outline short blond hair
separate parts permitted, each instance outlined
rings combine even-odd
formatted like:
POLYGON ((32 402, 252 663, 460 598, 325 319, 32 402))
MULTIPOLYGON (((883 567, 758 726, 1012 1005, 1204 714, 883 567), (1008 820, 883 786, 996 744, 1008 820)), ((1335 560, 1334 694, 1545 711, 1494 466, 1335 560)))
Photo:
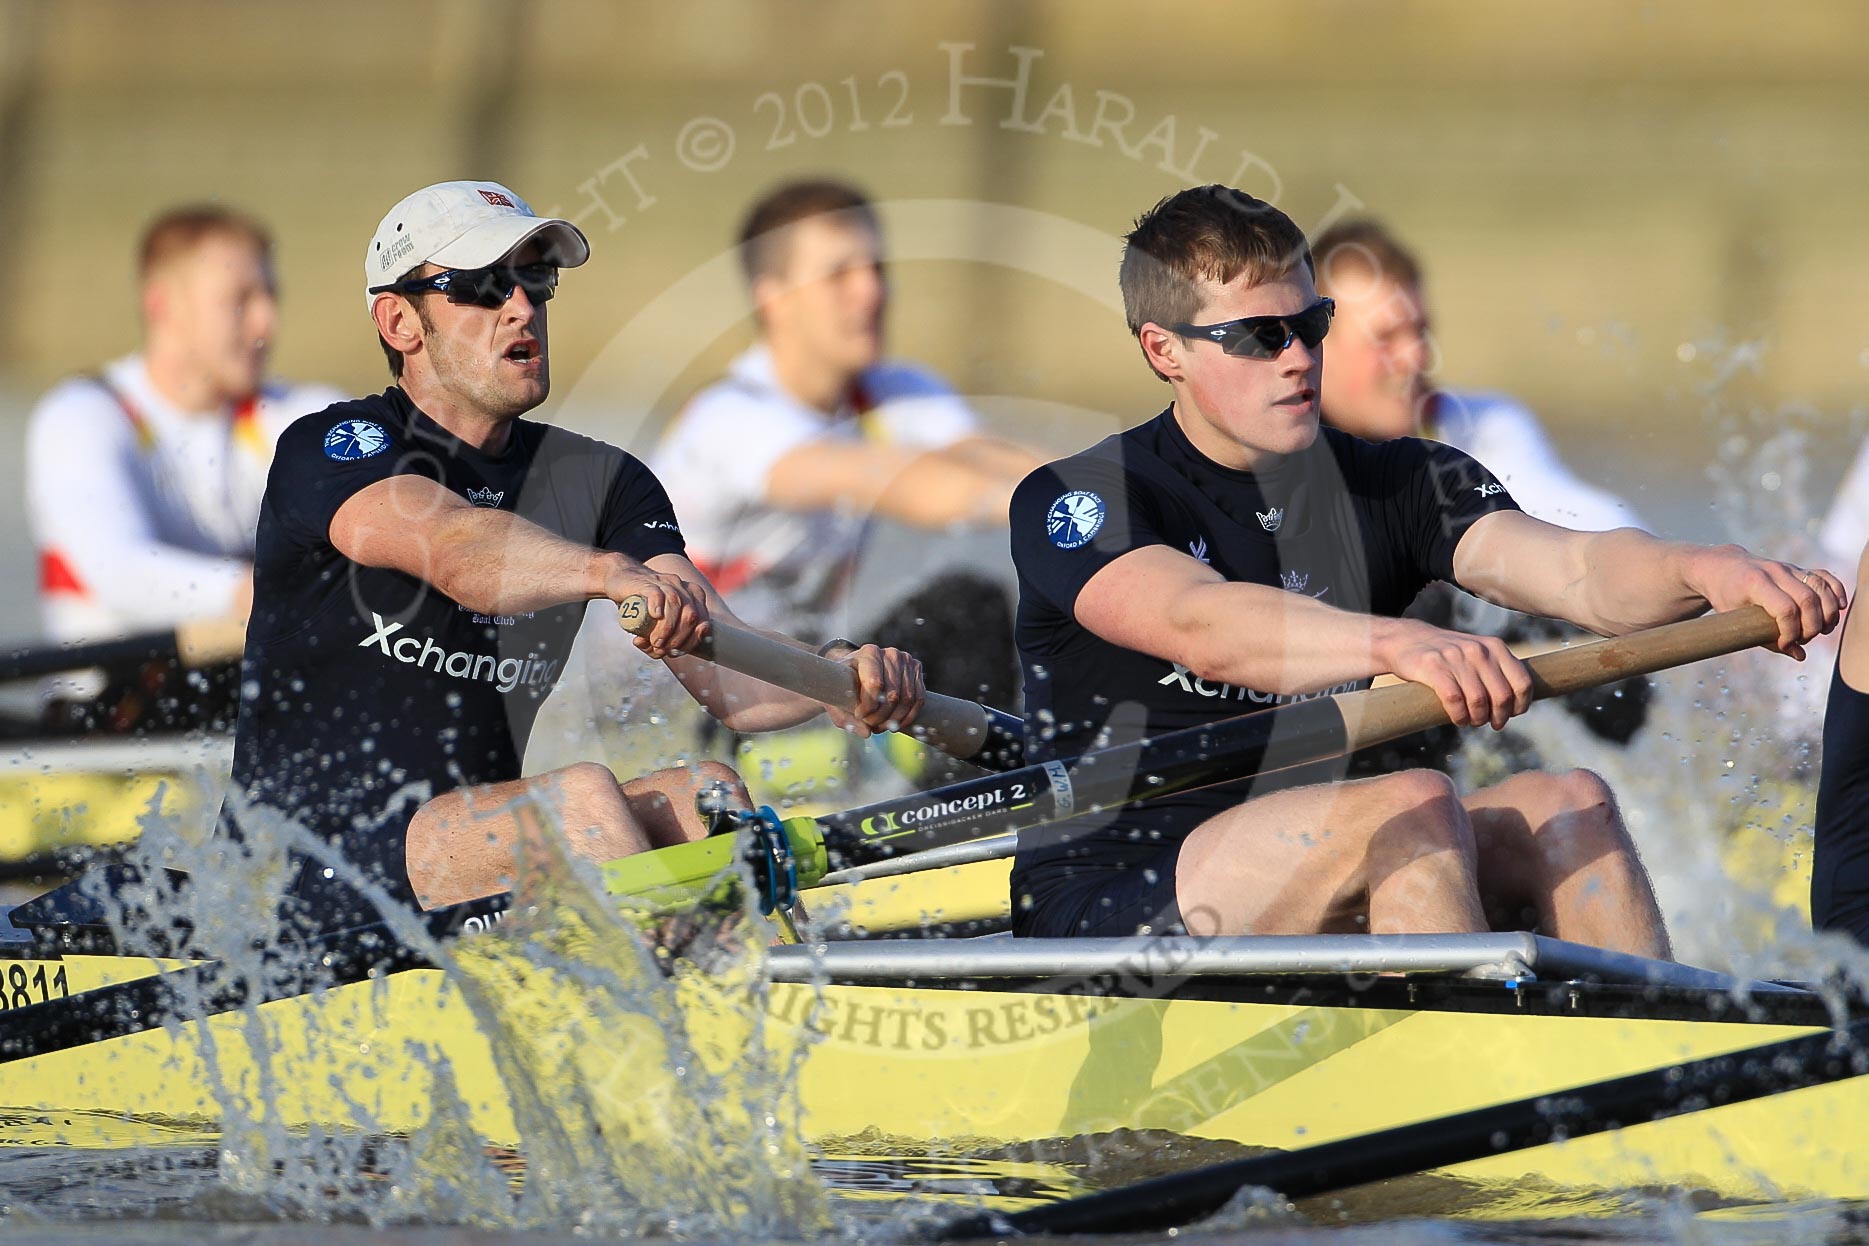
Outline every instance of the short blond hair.
POLYGON ((145 282, 156 272, 170 263, 192 252, 210 237, 229 237, 249 243, 265 262, 272 259, 272 241, 269 232, 255 219, 239 211, 216 204, 197 204, 168 209, 151 220, 142 233, 138 256, 138 277, 145 282))

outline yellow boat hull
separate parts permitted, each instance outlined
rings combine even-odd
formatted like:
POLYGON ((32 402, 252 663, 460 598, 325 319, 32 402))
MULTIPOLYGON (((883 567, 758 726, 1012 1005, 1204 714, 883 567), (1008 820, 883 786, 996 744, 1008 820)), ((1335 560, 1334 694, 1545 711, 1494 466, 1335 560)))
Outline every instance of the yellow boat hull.
MULTIPOLYGON (((688 1029, 688 1058, 729 1065, 755 1040, 781 1069, 797 1063, 790 1086, 753 1088, 797 1103, 804 1139, 825 1151, 957 1156, 1000 1152, 1014 1144, 1146 1130, 1261 1148, 1297 1148, 1809 1032, 1807 1028, 1721 1022, 1155 999, 895 986, 724 986, 692 977, 670 993, 688 1029)), ((488 1143, 520 1147, 541 1106, 605 1102, 643 1113, 644 1091, 667 1073, 643 1059, 666 1035, 631 1016, 599 1019, 607 1045, 580 1039, 577 1059, 525 1057, 487 1040, 487 1018, 441 970, 410 970, 374 981, 0 1064, 0 1145, 102 1147, 203 1141, 256 1123, 408 1135, 452 1119, 488 1143)), ((1687 1186, 1737 1200, 1869 1197, 1869 1084, 1858 1079, 1464 1165, 1444 1173, 1525 1215, 1537 1209, 1526 1183, 1571 1191, 1687 1186)), ((74 992, 157 968, 113 957, 7 962, 8 980, 36 1001, 40 969, 74 992)), ((503 1022, 575 1036, 581 1000, 549 983, 503 1022)))

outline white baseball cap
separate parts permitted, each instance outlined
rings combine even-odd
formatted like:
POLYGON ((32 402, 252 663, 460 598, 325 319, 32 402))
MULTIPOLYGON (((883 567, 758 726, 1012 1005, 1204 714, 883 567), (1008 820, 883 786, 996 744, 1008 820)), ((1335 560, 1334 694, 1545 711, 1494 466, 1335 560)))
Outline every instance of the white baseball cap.
MULTIPOLYGON (((529 239, 545 235, 552 261, 561 267, 576 267, 588 261, 590 250, 586 236, 570 221, 539 217, 522 198, 499 182, 454 181, 434 184, 410 194, 394 206, 378 225, 366 255, 366 288, 394 283, 425 262, 452 269, 474 269, 489 266, 529 239)), ((375 297, 366 295, 367 306, 375 297)))

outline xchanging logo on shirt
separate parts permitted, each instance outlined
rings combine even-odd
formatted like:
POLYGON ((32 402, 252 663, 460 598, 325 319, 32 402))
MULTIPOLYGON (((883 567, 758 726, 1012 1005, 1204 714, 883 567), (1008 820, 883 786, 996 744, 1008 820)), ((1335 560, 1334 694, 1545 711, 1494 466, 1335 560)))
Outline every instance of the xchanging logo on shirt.
POLYGON ((391 440, 383 426, 367 420, 346 420, 333 427, 325 436, 323 446, 325 455, 334 461, 346 462, 367 459, 388 449, 391 440))
POLYGON ((1210 683, 1182 663, 1171 663, 1169 672, 1157 681, 1157 685, 1165 687, 1178 685, 1181 690, 1205 698, 1240 701, 1261 705, 1281 705, 1298 703, 1360 689, 1367 681, 1348 681, 1316 692, 1292 694, 1273 694, 1227 683, 1210 683))
POLYGON ((1107 507, 1098 494, 1081 490, 1064 493, 1049 508, 1046 519, 1048 535, 1056 547, 1068 550, 1078 548, 1088 543, 1102 527, 1107 514, 1107 507))
POLYGON ((493 655, 459 651, 450 652, 426 637, 405 636, 391 642, 390 638, 405 627, 398 621, 386 622, 379 614, 372 612, 374 632, 359 642, 358 647, 377 646, 383 654, 401 663, 431 669, 426 666, 431 655, 435 660, 433 672, 493 684, 502 694, 518 687, 551 687, 556 681, 561 661, 533 657, 497 659, 493 655))

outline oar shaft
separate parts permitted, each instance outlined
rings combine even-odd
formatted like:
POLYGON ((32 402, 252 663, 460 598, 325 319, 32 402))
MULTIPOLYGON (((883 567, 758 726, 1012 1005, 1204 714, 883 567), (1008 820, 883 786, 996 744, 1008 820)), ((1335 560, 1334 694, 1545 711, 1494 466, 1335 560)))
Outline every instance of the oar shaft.
MULTIPOLYGON (((694 652, 699 657, 847 712, 854 712, 860 697, 858 675, 850 667, 760 634, 714 620, 708 637, 694 652)), ((916 721, 907 733, 949 755, 991 769, 1006 769, 1023 761, 1023 728, 1016 716, 959 698, 928 691, 916 721)), ((619 623, 633 634, 645 634, 654 624, 642 597, 634 595, 619 605, 619 623)))
MULTIPOLYGON (((1288 705, 1108 749, 994 775, 818 818, 833 868, 846 868, 979 837, 1022 830, 1075 816, 1240 778, 1329 760, 1449 721, 1431 688, 1406 683, 1288 705)), ((1777 626, 1762 608, 1748 608, 1555 651, 1530 659, 1535 697, 1541 699, 1739 650, 1776 638, 1777 626)))
POLYGON ((97 667, 111 669, 134 667, 153 661, 179 662, 183 666, 194 667, 239 657, 244 641, 244 625, 233 621, 204 620, 180 624, 173 630, 146 633, 113 640, 26 648, 0 654, 0 681, 31 679, 61 672, 97 667))
POLYGON ((1332 698, 1321 699, 1187 729, 1147 740, 974 779, 817 818, 833 868, 848 868, 982 837, 1018 831, 1152 797, 1167 795, 1251 774, 1278 770, 1340 756, 1346 748, 1342 715, 1332 698))

